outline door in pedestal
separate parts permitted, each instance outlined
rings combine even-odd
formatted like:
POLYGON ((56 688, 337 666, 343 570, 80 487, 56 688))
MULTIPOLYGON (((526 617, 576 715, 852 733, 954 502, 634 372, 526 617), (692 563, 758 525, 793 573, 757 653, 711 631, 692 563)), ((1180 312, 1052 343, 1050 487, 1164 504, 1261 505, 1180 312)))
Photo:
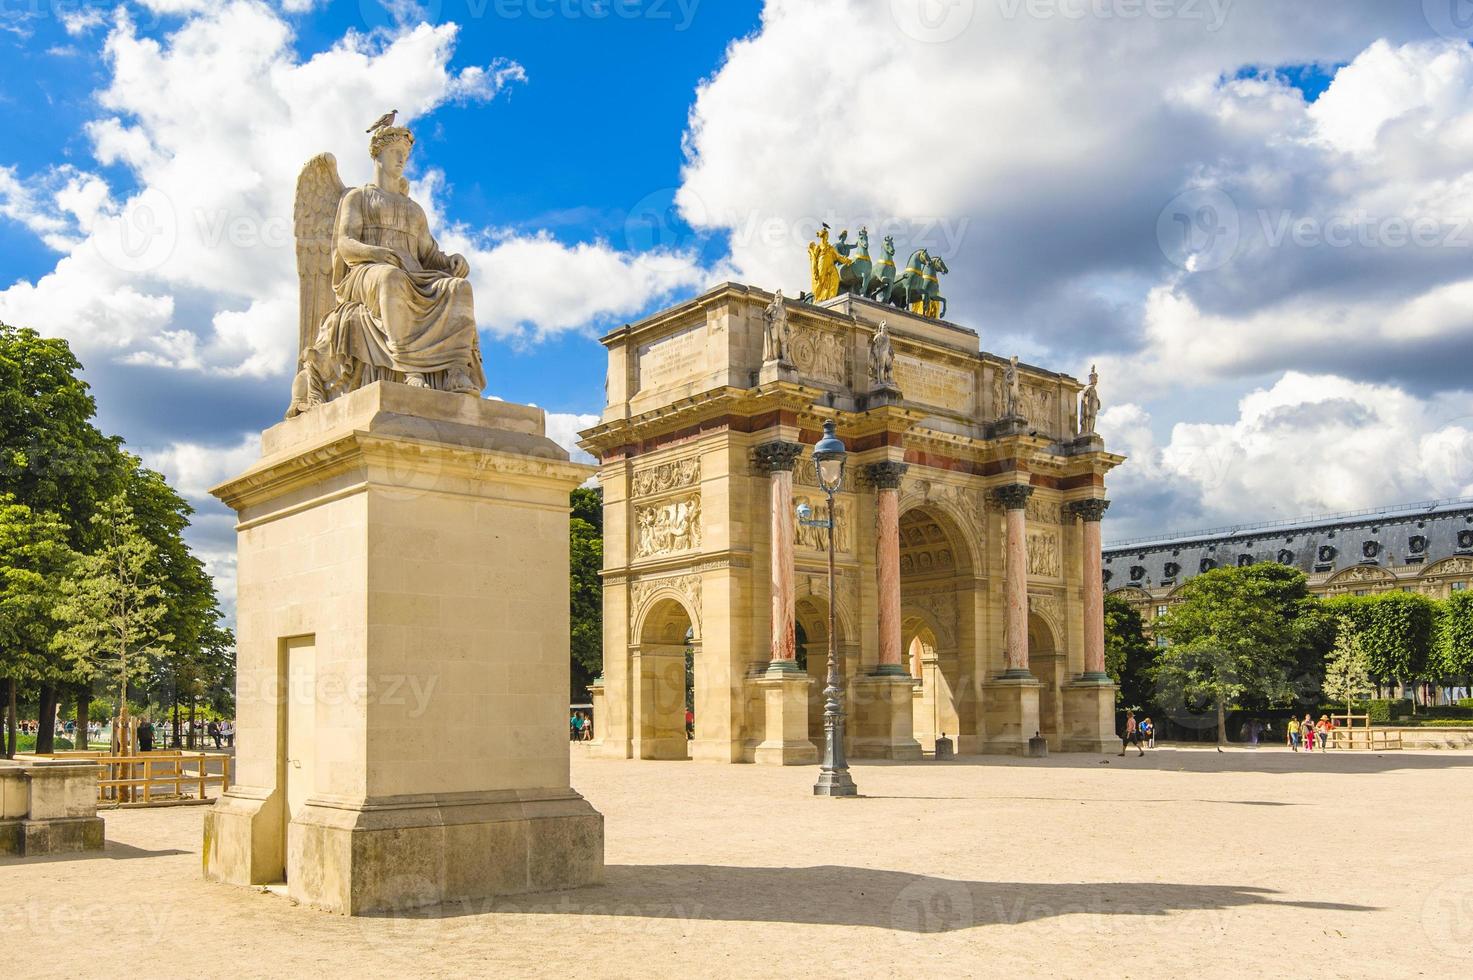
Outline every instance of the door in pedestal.
MULTIPOLYGON (((314 788, 315 694, 315 636, 293 638, 286 641, 286 665, 285 674, 287 682, 285 719, 285 736, 280 742, 285 754, 285 823, 290 824, 297 817, 314 788)), ((292 871, 289 850, 286 872, 287 880, 291 879, 292 871)))

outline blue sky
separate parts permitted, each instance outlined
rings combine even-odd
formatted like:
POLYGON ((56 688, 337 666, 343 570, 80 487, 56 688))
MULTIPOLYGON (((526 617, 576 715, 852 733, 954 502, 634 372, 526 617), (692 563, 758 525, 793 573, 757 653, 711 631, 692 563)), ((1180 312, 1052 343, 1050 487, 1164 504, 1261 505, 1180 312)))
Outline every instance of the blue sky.
POLYGON ((9 135, 0 150, 0 317, 69 339, 86 364, 103 420, 200 506, 193 540, 225 582, 233 559, 230 515, 205 492, 254 458, 258 431, 281 417, 295 354, 296 288, 289 219, 295 174, 310 155, 330 150, 349 184, 368 177, 363 128, 386 108, 399 108, 418 138, 410 172, 442 243, 470 258, 491 395, 541 405, 565 445, 602 405, 603 331, 730 277, 794 294, 806 284, 804 245, 817 223, 895 227, 901 245, 927 244, 948 259, 952 318, 977 330, 984 348, 1079 375, 1100 365, 1105 439, 1132 458, 1113 477, 1110 538, 1473 493, 1473 418, 1462 368, 1473 340, 1473 58, 1465 27, 1435 0, 1161 0, 684 0, 123 0, 24 0, 0 5, 0 97, 9 135), (142 224, 153 230, 140 256, 118 244, 142 224), (1177 215, 1210 216, 1183 238, 1177 215))
MULTIPOLYGON (((435 166, 449 177, 443 209, 469 225, 543 229, 566 243, 604 238, 623 250, 675 235, 719 253, 722 235, 698 236, 669 211, 659 226, 644 216, 650 204, 671 201, 682 162, 681 139, 697 82, 717 69, 728 43, 757 29, 762 4, 753 0, 661 2, 617 8, 595 4, 452 0, 416 8, 433 22, 460 25, 453 65, 472 65, 510 58, 524 67, 529 80, 490 103, 444 106, 418 124, 414 167, 435 166)), ((75 9, 64 4, 37 16, 18 16, 33 5, 4 5, 0 23, 28 33, 0 32, 0 96, 12 132, 27 134, 0 151, 0 161, 26 173, 40 172, 60 161, 89 159, 89 145, 82 126, 98 114, 93 94, 107 84, 108 68, 89 56, 57 54, 58 49, 88 50, 49 11, 75 9)), ((492 391, 502 397, 567 412, 596 412, 603 382, 604 350, 590 340, 603 325, 533 345, 485 337, 492 391)), ((289 20, 296 32, 292 48, 303 61, 353 30, 396 29, 416 16, 396 17, 388 5, 338 1, 289 20)), ((0 221, 0 283, 37 278, 55 265, 59 253, 37 246, 36 236, 18 223, 0 221)), ((106 416, 126 435, 144 429, 132 389, 115 393, 99 390, 106 416)), ((163 38, 181 26, 182 18, 136 8, 140 35, 163 38)), ((119 193, 137 187, 126 166, 97 167, 119 193)), ((251 406, 260 426, 272 423, 279 391, 251 406)), ((200 430, 181 430, 197 438, 207 433, 212 420, 200 419, 200 430)), ((165 404, 158 414, 177 419, 177 410, 165 404)))

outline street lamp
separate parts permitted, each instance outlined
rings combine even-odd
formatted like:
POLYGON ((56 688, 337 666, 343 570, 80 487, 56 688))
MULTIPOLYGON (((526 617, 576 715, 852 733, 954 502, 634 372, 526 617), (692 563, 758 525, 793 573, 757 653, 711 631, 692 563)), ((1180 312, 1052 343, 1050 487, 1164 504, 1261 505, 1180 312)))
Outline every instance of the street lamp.
POLYGON ((819 486, 827 496, 827 519, 811 519, 812 509, 802 504, 798 509, 798 519, 804 525, 828 528, 828 655, 824 719, 825 745, 819 778, 814 787, 814 794, 819 796, 842 797, 857 796, 857 788, 849 773, 844 753, 844 728, 841 684, 837 661, 835 593, 835 511, 834 496, 842 484, 847 453, 844 443, 836 437, 834 420, 823 422, 823 436, 813 450, 819 486))

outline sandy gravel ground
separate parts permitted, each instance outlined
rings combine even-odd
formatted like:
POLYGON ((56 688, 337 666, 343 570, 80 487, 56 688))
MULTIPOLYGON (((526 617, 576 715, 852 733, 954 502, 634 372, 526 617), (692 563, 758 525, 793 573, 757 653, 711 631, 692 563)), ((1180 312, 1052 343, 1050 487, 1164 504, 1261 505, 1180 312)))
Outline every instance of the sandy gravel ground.
POLYGON ((950 976, 1465 976, 1473 974, 1473 863, 1466 857, 1473 804, 1473 753, 1293 754, 1280 748, 1228 752, 1162 748, 1143 759, 1087 756, 855 766, 863 800, 812 799, 813 770, 588 760, 577 748, 574 783, 606 816, 608 883, 601 887, 395 917, 350 919, 299 908, 280 896, 208 883, 200 879, 200 808, 107 812, 107 848, 101 857, 0 861, 0 976, 556 976, 561 978, 858 975, 950 976))

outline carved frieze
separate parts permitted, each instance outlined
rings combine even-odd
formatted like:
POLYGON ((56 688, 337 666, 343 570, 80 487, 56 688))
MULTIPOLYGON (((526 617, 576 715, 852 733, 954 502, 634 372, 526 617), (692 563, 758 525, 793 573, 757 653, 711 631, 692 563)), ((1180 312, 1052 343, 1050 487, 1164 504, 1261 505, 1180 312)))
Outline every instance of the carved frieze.
POLYGON ((1025 509, 1027 521, 1031 523, 1054 525, 1062 524, 1061 515, 1061 508, 1058 502, 1042 498, 1035 494, 1028 498, 1025 509))
POLYGON ((1059 596, 1051 594, 1043 594, 1029 593, 1028 598, 1030 609, 1038 613, 1049 620, 1056 629, 1062 626, 1064 619, 1062 612, 1062 602, 1059 596))
POLYGON ((662 463, 636 470, 631 481, 631 495, 635 497, 651 496, 698 484, 700 480, 700 460, 696 456, 662 463))
POLYGON ((1056 392, 1036 385, 1024 383, 1021 387, 1021 414, 1036 428, 1051 432, 1055 419, 1056 392))
POLYGON ((1034 532, 1027 535, 1027 557, 1028 575, 1033 576, 1055 578, 1060 576, 1060 560, 1058 538, 1054 532, 1034 532))
POLYGON ((700 493, 690 493, 649 505, 635 507, 636 558, 648 558, 698 549, 701 542, 700 493))
POLYGON ((902 616, 906 607, 916 608, 928 614, 929 621, 933 622, 939 632, 937 639, 940 645, 950 647, 955 641, 957 626, 958 607, 955 593, 950 591, 925 593, 907 590, 902 597, 902 616))
MULTIPOLYGON (((835 499, 835 520, 836 526, 835 547, 836 553, 849 554, 852 550, 851 530, 853 525, 851 500, 835 499)), ((795 523, 795 547, 826 553, 828 548, 828 529, 795 523)), ((827 501, 823 495, 794 494, 794 506, 806 503, 812 509, 814 519, 824 519, 827 513, 827 501)))
POLYGON ((847 383, 846 357, 842 338, 838 333, 809 326, 802 326, 793 333, 789 357, 801 375, 818 381, 842 386, 847 383))

